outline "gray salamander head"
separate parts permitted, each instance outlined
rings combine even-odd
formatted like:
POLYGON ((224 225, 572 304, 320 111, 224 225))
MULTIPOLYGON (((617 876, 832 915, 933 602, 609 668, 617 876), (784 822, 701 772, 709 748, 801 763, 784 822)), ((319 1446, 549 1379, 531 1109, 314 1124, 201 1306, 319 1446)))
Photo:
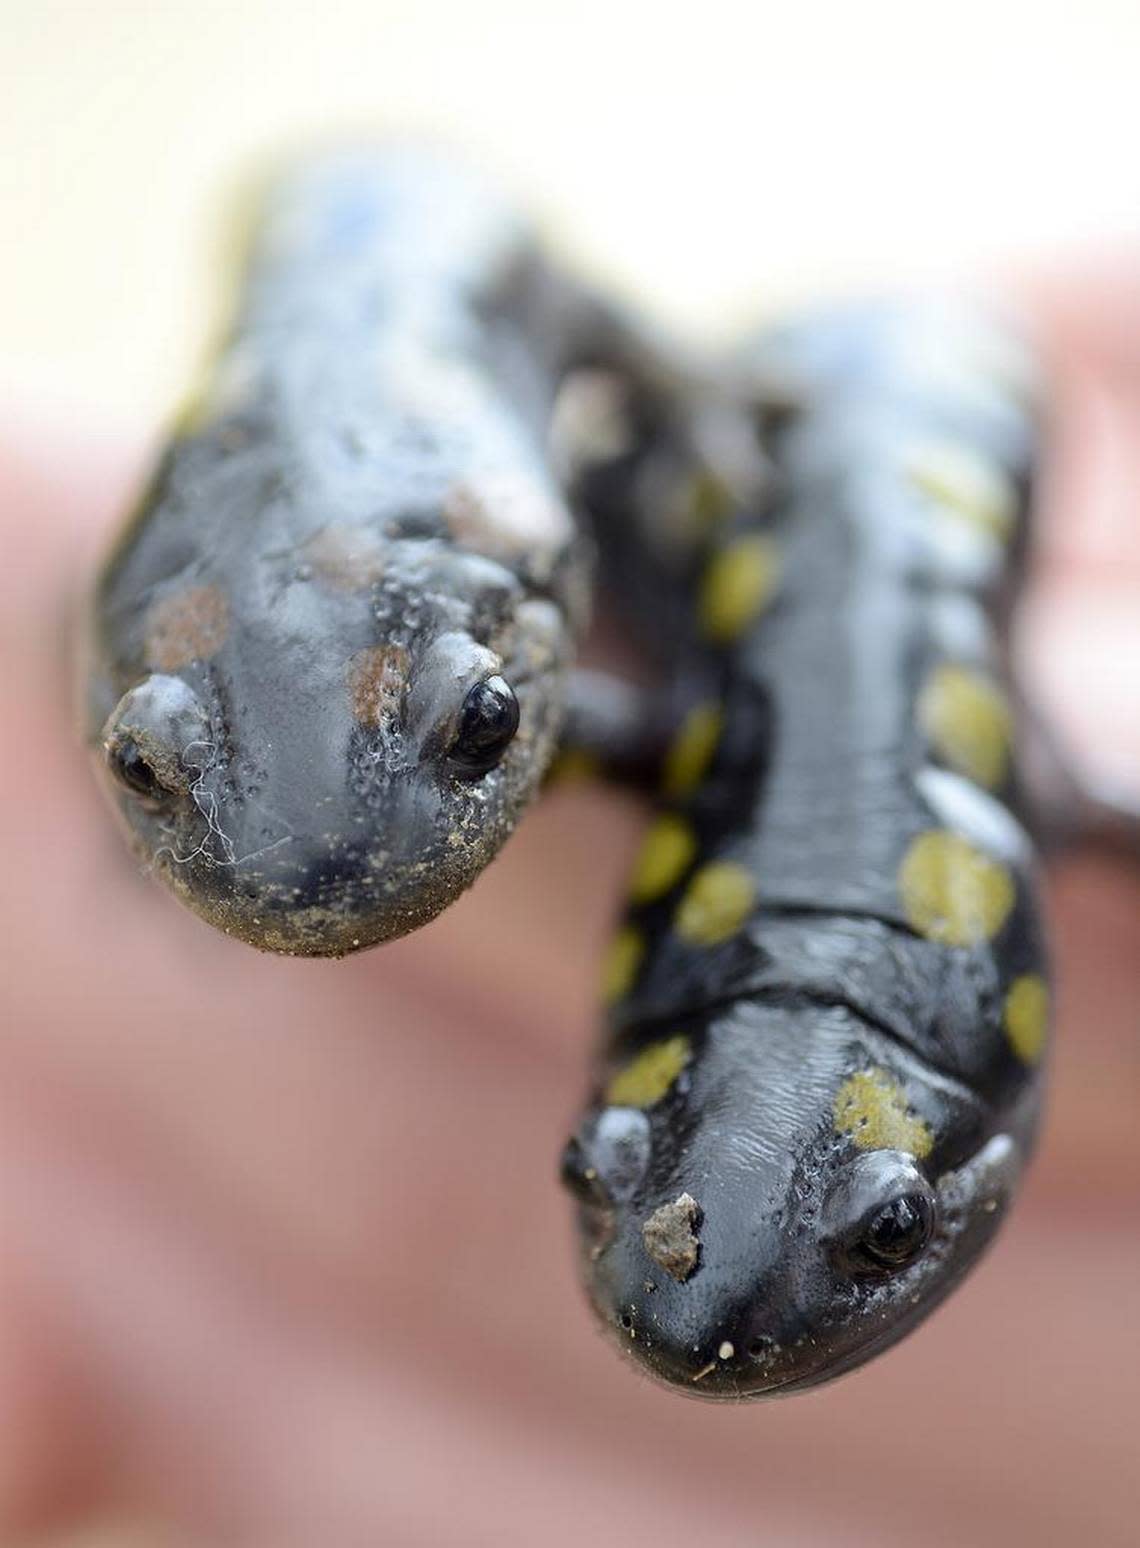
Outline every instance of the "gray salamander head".
POLYGON ((306 955, 338 955, 398 936, 432 918, 471 882, 498 849, 540 781, 558 732, 568 640, 564 609, 531 590, 510 567, 432 536, 386 539, 363 529, 329 526, 292 549, 243 555, 223 572, 200 559, 168 576, 141 573, 137 553, 110 567, 98 601, 93 734, 104 779, 143 859, 178 897, 213 925, 262 949, 306 955))
POLYGON ((657 1378, 695 1397, 726 1399, 757 1398, 812 1387, 856 1368, 897 1341, 961 1280, 992 1236, 1017 1179, 1023 1150, 1011 1135, 996 1133, 984 1104, 957 1084, 931 1075, 844 1009, 740 1004, 703 1026, 656 1036, 606 1081, 563 1155, 563 1180, 578 1200, 583 1274, 598 1318, 627 1353, 657 1378))

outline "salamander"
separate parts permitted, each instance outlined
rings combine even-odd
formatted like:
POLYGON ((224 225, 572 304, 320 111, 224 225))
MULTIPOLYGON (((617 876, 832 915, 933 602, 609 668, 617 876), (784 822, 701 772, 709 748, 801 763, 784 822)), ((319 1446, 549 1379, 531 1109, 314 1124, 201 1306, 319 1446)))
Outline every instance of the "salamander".
POLYGON ((583 1279, 599 1323, 649 1374, 695 1397, 738 1400, 806 1390, 864 1364, 920 1322, 970 1269, 1003 1218, 1035 1139, 1049 1022, 1048 974, 1031 844, 1023 825, 1001 630, 1021 567, 1041 409, 1038 370, 1022 341, 965 309, 905 302, 844 308, 771 331, 746 357, 742 374, 775 468, 766 498, 723 513, 688 595, 688 709, 663 764, 659 804, 633 868, 628 908, 605 961, 606 1027, 586 1108, 562 1156, 562 1178, 575 1200, 583 1279))
POLYGON ((567 672, 588 610, 589 555, 553 471, 546 435, 557 391, 571 370, 619 357, 634 376, 659 368, 635 330, 548 263, 526 224, 468 170, 420 148, 336 152, 300 165, 272 186, 261 207, 234 323, 204 386, 180 424, 134 516, 104 562, 91 607, 85 734, 137 854, 180 900, 220 930, 262 949, 301 955, 339 955, 398 936, 437 915, 492 859, 541 781, 564 720, 567 672))

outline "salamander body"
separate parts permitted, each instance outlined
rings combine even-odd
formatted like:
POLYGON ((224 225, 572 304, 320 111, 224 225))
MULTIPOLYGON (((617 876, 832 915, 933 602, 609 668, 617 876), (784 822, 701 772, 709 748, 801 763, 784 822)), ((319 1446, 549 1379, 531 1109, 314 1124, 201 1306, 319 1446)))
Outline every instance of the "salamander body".
POLYGON ((689 710, 664 764, 663 799, 633 870, 629 911, 606 960, 608 1029, 590 1102, 563 1157, 563 1177, 577 1200, 584 1279, 601 1325, 654 1376, 701 1397, 741 1399, 808 1388, 862 1364, 918 1323, 968 1271, 1002 1218, 1034 1140, 1050 1003, 1029 840, 1018 819, 1011 715, 996 640, 1019 564, 1035 437, 1026 357, 1011 340, 966 313, 887 305, 827 315, 767 336, 746 363, 776 468, 769 498, 719 529, 690 599, 689 710))
POLYGON ((528 230, 474 178, 423 152, 394 150, 319 158, 276 185, 263 207, 234 327, 200 398, 180 427, 136 515, 104 565, 93 606, 86 731, 138 854, 180 899, 215 926, 258 947, 295 954, 337 955, 399 935, 431 918, 467 885, 497 851, 540 782, 560 729, 565 674, 586 609, 586 555, 550 470, 544 437, 561 370, 613 341, 602 313, 545 265, 528 230))

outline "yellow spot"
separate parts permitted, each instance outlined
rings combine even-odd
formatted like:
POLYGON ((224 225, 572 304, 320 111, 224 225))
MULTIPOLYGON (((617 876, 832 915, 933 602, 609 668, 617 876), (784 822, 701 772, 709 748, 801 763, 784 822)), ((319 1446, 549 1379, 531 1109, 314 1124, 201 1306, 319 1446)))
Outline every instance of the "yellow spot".
POLYGON ((1007 775, 1010 756, 1011 714, 1003 695, 987 676, 965 667, 943 664, 934 669, 925 683, 918 700, 918 718, 923 731, 938 754, 952 768, 990 790, 1000 786, 1007 775))
POLYGON ((930 444, 915 450, 908 460, 908 472, 913 484, 955 515, 1004 542, 1010 537, 1016 516, 1017 496, 1013 483, 999 466, 963 445, 947 442, 930 444))
POLYGON ((564 747, 554 758, 548 770, 546 778, 549 785, 591 781, 601 774, 601 764, 596 754, 586 748, 576 747, 564 747))
POLYGON ((682 1034, 646 1047, 626 1066, 612 1077, 605 1091, 605 1100, 611 1105, 647 1108, 662 1100, 691 1058, 691 1043, 688 1037, 682 1034))
POLYGON ((664 760, 662 786, 665 795, 676 800, 687 797, 701 784, 712 762, 722 732, 724 716, 721 706, 712 700, 695 705, 686 716, 664 760))
POLYGON ((664 814, 655 821, 647 833, 636 861, 630 885, 630 896, 634 903, 647 903, 662 897, 672 888, 688 868, 697 852, 696 836, 688 823, 674 814, 664 814))
POLYGON ((725 861, 714 861, 703 866, 693 877, 674 917, 674 927, 679 936, 691 944, 702 946, 715 945, 727 940, 738 931, 753 909, 757 894, 756 884, 748 871, 742 865, 725 861))
POLYGON ((854 1074, 840 1087, 834 1102, 834 1123, 837 1133, 848 1134, 860 1149, 898 1149, 921 1159, 930 1153, 933 1143, 932 1133, 925 1121, 910 1113, 903 1088, 882 1069, 875 1069, 854 1074))
POLYGON ((951 946, 973 946, 994 938, 1005 922, 1015 902, 1015 886, 1009 872, 958 835, 945 830, 930 830, 913 839, 898 870, 898 888, 909 924, 927 939, 951 946))
POLYGON ((714 554, 707 567, 700 586, 698 604, 700 625, 707 636, 717 643, 726 644, 736 640, 761 612, 774 593, 779 571, 778 552, 773 542, 764 535, 755 534, 736 539, 714 554))
POLYGON ((1003 1014, 1003 1024, 1008 1039, 1017 1057, 1028 1066, 1037 1063, 1044 1049, 1050 1013, 1050 998, 1048 988, 1040 975, 1028 974, 1014 980, 1006 997, 1003 1014))
POLYGON ((632 987, 644 957, 645 943, 639 931, 631 926, 624 926, 611 940, 603 962, 601 992, 605 1004, 612 1004, 626 995, 632 987))

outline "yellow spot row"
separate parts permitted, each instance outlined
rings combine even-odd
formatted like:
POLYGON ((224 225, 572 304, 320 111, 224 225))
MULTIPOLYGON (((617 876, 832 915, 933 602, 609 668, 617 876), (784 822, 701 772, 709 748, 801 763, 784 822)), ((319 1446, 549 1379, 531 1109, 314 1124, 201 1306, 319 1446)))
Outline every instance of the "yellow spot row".
MULTIPOLYGON (((708 948, 725 942, 738 932, 756 906, 757 884, 745 868, 732 862, 713 861, 700 868, 693 876, 675 911, 673 925, 678 937, 691 945, 708 948)), ((688 864, 689 844, 672 827, 663 829, 644 852, 635 875, 634 900, 647 901, 669 886, 670 878, 688 864)), ((612 938, 603 963, 601 990, 605 1004, 613 1004, 631 992, 647 951, 642 931, 627 923, 612 938)))

